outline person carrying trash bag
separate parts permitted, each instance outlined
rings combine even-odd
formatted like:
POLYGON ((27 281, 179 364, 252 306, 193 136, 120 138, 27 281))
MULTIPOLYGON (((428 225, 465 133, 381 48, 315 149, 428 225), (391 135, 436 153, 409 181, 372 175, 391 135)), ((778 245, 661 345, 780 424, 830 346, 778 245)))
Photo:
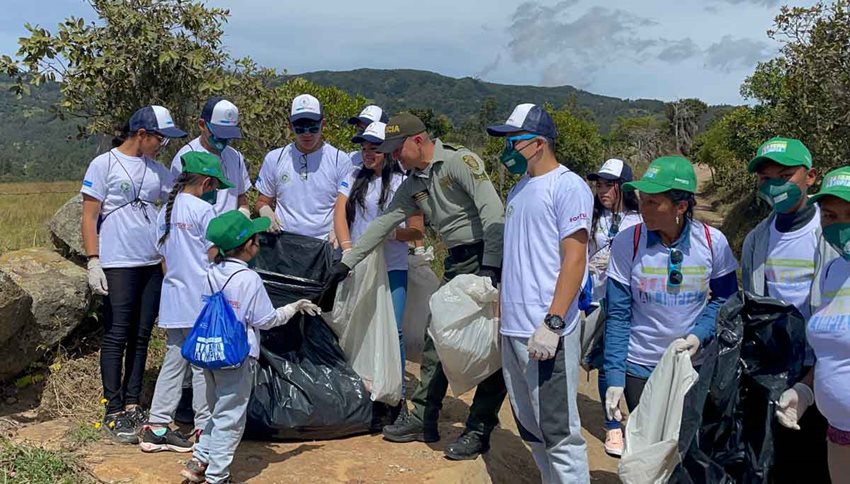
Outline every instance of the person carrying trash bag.
MULTIPOLYGON (((460 274, 475 274, 488 277, 496 284, 501 272, 504 217, 503 205, 485 170, 484 163, 477 155, 465 148, 452 146, 430 138, 422 121, 412 114, 402 113, 391 118, 385 129, 386 137, 379 150, 393 155, 411 174, 401 185, 383 215, 372 221, 353 248, 332 269, 326 285, 326 292, 333 289, 406 218, 421 210, 429 224, 439 233, 448 247, 449 254, 444 262, 446 282, 460 274)), ((422 358, 420 381, 412 396, 413 410, 409 413, 403 410, 395 423, 384 428, 384 438, 393 442, 436 442, 440 438, 437 426, 439 413, 448 385, 432 339, 426 334, 422 358)), ((463 434, 445 449, 445 455, 452 460, 473 459, 489 449, 490 434, 498 422, 498 412, 507 393, 501 372, 496 372, 478 385, 463 434)))
MULTIPOLYGON (((818 204, 806 204, 807 192, 815 184, 816 176, 811 153, 799 139, 775 137, 763 143, 748 166, 748 171, 758 176, 759 196, 771 206, 773 212, 746 236, 741 254, 743 289, 760 296, 769 296, 796 307, 807 321, 822 295, 819 279, 824 267, 838 255, 822 235, 818 204)), ((775 482, 793 483, 809 479, 820 482, 829 478, 826 457, 826 440, 827 422, 815 407, 800 423, 801 431, 795 432, 779 427, 775 433, 775 462, 772 472, 775 482)), ((807 352, 806 366, 814 365, 814 355, 810 348, 807 352)))
POLYGON ((667 347, 674 343, 681 351, 688 351, 698 365, 697 351, 715 336, 715 316, 722 303, 737 291, 737 262, 725 237, 720 231, 693 218, 697 181, 692 164, 682 156, 666 156, 653 160, 641 180, 623 184, 624 190, 637 190, 640 194, 640 209, 643 222, 617 234, 612 244, 606 295, 607 315, 604 339, 604 368, 608 385, 605 398, 606 414, 609 419, 621 420, 620 401, 624 395, 630 412, 636 407, 645 384, 667 347))
POLYGON ((850 297, 850 167, 841 167, 830 172, 825 176, 819 192, 808 200, 808 206, 819 206, 821 231, 823 238, 839 256, 826 263, 818 275, 820 295, 813 299, 815 312, 808 321, 806 335, 815 357, 814 366, 802 380, 783 393, 778 404, 777 419, 784 426, 794 430, 795 436, 801 429, 801 418, 816 409, 810 408, 814 403, 828 422, 826 451, 829 473, 833 483, 846 482, 850 477, 850 297))
POLYGON ((544 109, 533 104, 519 104, 504 124, 487 127, 488 135, 506 138, 501 160, 510 173, 523 175, 508 195, 504 236, 504 265, 501 298, 501 339, 502 369, 520 436, 529 444, 543 483, 589 483, 586 443, 582 435, 577 401, 580 331, 579 297, 588 275, 587 250, 594 197, 583 179, 557 161, 554 149, 557 132, 554 122, 544 109))
MULTIPOLYGON (((203 296, 211 305, 218 294, 223 298, 226 306, 217 321, 204 320, 207 305, 203 308, 187 344, 203 329, 198 326, 211 327, 213 323, 237 325, 229 328, 247 341, 233 341, 238 346, 246 346, 247 354, 243 354, 243 360, 227 367, 202 368, 207 398, 212 412, 203 431, 204 438, 195 446, 192 459, 187 462, 180 474, 189 481, 213 483, 231 482, 230 466, 245 429, 247 408, 253 385, 253 375, 260 352, 258 331, 271 329, 285 324, 299 312, 314 315, 321 313, 319 307, 305 299, 300 300, 279 308, 274 308, 259 275, 248 267, 248 263, 256 256, 260 249, 258 234, 268 229, 272 221, 265 217, 249 220, 240 211, 234 210, 217 216, 209 222, 205 235, 216 251, 214 262, 204 277, 203 296)), ((228 354, 227 348, 221 348, 220 355, 228 354)), ((195 354, 196 347, 191 347, 189 354, 195 354)), ((203 365, 205 361, 197 361, 197 365, 203 365)))

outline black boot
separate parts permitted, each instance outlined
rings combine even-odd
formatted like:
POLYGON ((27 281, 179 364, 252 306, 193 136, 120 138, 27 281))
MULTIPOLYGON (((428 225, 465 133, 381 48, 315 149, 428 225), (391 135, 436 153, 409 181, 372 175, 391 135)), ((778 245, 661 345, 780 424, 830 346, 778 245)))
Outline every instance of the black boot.
POLYGON ((439 441, 440 438, 436 423, 423 424, 411 414, 407 412, 405 407, 402 407, 397 419, 394 423, 383 428, 383 433, 384 439, 392 442, 401 443, 417 441, 429 443, 439 441))
POLYGON ((388 418, 388 406, 381 402, 373 402, 372 409, 372 415, 369 432, 372 434, 380 433, 385 425, 388 418))
POLYGON ((464 433, 454 442, 447 446, 444 452, 447 458, 454 460, 469 460, 477 458, 481 454, 486 453, 489 449, 489 436, 485 437, 476 432, 464 431, 464 433))

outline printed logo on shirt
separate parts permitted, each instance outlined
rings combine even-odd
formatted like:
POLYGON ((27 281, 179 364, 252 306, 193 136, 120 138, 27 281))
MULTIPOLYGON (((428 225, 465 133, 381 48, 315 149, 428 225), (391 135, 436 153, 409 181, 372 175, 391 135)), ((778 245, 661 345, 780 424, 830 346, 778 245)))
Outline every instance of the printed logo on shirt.
POLYGON ((123 181, 119 184, 119 188, 121 191, 126 193, 130 191, 131 187, 130 183, 127 181, 123 181))
POLYGON ((823 294, 823 298, 826 303, 810 319, 808 325, 808 330, 814 333, 845 333, 850 331, 850 288, 843 288, 838 291, 834 291, 823 294))
POLYGON ((346 181, 342 181, 340 184, 341 187, 345 188, 349 188, 349 183, 346 181))
POLYGON ((289 182, 290 178, 288 174, 287 173, 283 173, 281 176, 281 182, 285 184, 289 182))
MULTIPOLYGON (((236 300, 232 300, 228 299, 228 302, 234 310, 238 310, 239 309, 241 305, 240 301, 236 300)), ((209 299, 211 298, 211 295, 202 295, 201 298, 202 305, 206 304, 209 299)))
MULTIPOLYGON (((170 224, 172 230, 191 230, 194 226, 194 224, 179 222, 173 222, 170 224)), ((160 228, 163 232, 167 229, 167 224, 162 224, 160 228)))
POLYGON ((676 288, 668 288, 668 271, 666 266, 644 266, 638 279, 637 292, 640 303, 672 307, 687 306, 700 303, 706 300, 708 290, 704 276, 707 268, 703 266, 685 266, 681 268, 684 278, 682 284, 676 288))
POLYGON ((583 213, 581 213, 577 215, 570 218, 570 223, 575 222, 581 220, 587 220, 588 218, 587 214, 583 213))
POLYGON ((810 285, 814 278, 815 262, 810 260, 773 258, 769 258, 766 262, 765 273, 765 277, 767 281, 783 284, 801 284, 810 285))
POLYGON ((84 180, 83 182, 83 186, 86 187, 93 187, 93 182, 88 180, 84 180))
POLYGON ((506 211, 506 217, 510 217, 513 213, 514 212, 514 208, 513 204, 509 204, 506 211))

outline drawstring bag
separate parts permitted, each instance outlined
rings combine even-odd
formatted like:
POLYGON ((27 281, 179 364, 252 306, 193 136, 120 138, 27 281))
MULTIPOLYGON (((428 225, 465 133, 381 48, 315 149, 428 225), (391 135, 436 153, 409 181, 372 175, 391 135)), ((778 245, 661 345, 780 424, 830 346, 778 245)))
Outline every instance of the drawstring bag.
MULTIPOLYGON (((224 289, 235 275, 247 269, 241 269, 230 276, 220 290, 208 297, 188 337, 181 348, 181 355, 193 365, 205 369, 218 369, 239 366, 247 358, 250 349, 245 325, 237 319, 232 307, 223 294, 224 289)), ((208 274, 208 282, 213 292, 213 286, 208 274)))

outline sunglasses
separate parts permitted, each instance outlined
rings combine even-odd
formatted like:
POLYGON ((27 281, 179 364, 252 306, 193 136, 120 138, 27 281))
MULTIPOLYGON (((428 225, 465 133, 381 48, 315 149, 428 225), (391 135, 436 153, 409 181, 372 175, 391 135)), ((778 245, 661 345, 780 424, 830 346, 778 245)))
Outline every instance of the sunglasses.
POLYGON ((170 138, 161 135, 156 133, 149 133, 158 140, 161 148, 162 148, 166 147, 169 143, 170 142, 170 138))
POLYGON ((507 137, 505 140, 505 150, 513 150, 516 142, 521 141, 534 139, 539 136, 532 134, 525 134, 523 135, 519 135, 511 137, 507 137))
POLYGON ((312 125, 308 126, 294 126, 294 131, 297 135, 301 135, 309 132, 311 134, 318 134, 321 129, 321 125, 312 125))
POLYGON ((684 259, 684 255, 682 251, 674 248, 670 250, 668 260, 668 278, 667 285, 671 288, 678 288, 684 282, 684 276, 682 270, 682 264, 684 259))
POLYGON ((616 221, 609 227, 608 232, 608 237, 611 238, 615 237, 618 234, 619 230, 619 225, 616 221))

